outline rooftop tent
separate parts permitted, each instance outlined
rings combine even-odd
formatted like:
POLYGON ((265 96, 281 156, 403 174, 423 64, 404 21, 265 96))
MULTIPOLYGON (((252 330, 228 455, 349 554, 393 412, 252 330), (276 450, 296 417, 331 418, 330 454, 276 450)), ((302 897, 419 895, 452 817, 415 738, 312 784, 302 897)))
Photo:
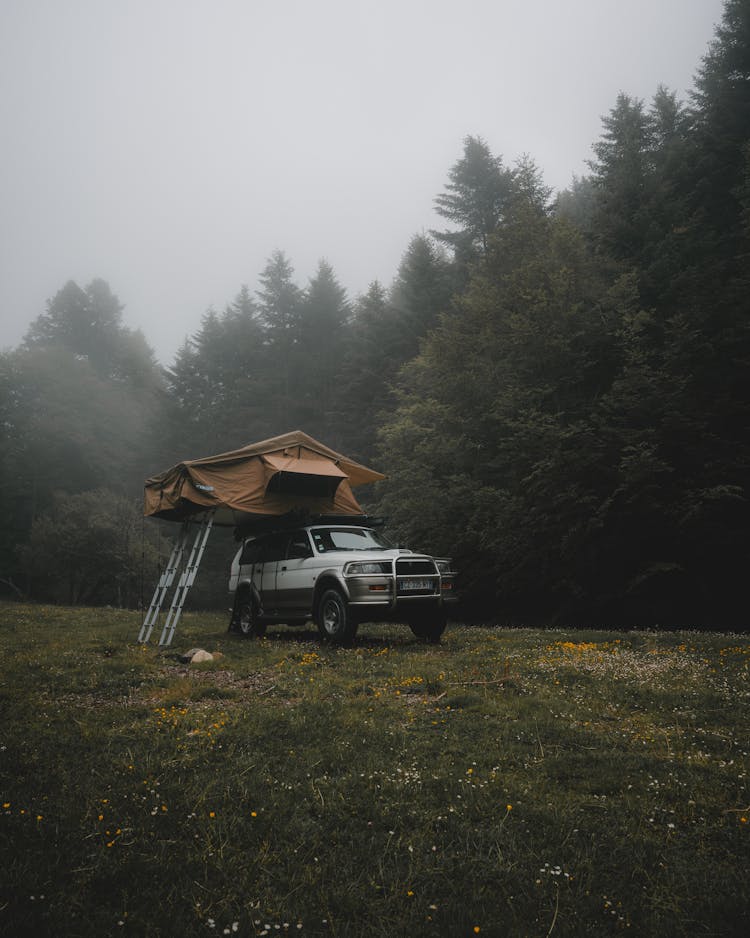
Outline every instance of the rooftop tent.
POLYGON ((353 516, 363 514, 351 488, 385 478, 382 474, 359 464, 332 450, 301 431, 295 431, 225 453, 182 462, 146 481, 144 515, 176 521, 194 519, 208 511, 214 511, 214 524, 234 526, 299 510, 312 514, 353 516))

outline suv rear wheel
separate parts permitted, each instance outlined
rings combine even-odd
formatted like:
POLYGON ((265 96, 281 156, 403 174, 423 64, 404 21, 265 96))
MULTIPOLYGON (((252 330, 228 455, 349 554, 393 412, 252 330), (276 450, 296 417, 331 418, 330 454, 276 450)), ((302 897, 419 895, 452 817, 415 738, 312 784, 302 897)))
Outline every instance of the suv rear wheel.
POLYGON ((337 589, 331 588, 323 592, 317 605, 315 620, 322 637, 328 641, 337 644, 348 644, 355 638, 357 630, 357 622, 351 614, 341 593, 337 589))
POLYGON ((236 628, 239 633, 246 638, 255 637, 262 638, 266 632, 267 625, 258 621, 256 607, 251 595, 247 591, 243 591, 238 597, 237 602, 235 618, 236 628))

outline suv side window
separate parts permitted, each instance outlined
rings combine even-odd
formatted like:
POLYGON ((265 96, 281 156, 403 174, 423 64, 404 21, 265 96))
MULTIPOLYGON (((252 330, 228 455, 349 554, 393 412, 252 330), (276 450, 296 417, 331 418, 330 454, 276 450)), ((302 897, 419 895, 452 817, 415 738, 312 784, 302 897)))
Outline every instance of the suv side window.
POLYGON ((313 531, 313 538, 316 550, 320 553, 335 549, 329 532, 328 530, 322 529, 313 531))
POLYGON ((240 559, 240 565, 250 565, 258 562, 259 558, 262 541, 256 539, 245 542, 240 559))
POLYGON ((308 536, 306 531, 299 531, 291 533, 286 553, 287 559, 305 559, 313 555, 308 536))
POLYGON ((276 561, 284 559, 288 537, 289 535, 285 533, 276 533, 269 536, 263 540, 260 559, 261 562, 267 562, 276 561))

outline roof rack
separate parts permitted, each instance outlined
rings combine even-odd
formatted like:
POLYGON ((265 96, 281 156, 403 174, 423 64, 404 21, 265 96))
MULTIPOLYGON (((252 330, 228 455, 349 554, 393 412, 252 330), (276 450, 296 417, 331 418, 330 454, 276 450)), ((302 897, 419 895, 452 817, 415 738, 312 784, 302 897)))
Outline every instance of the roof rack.
POLYGON ((306 524, 339 524, 355 526, 377 527, 381 527, 385 525, 385 518, 376 516, 363 515, 354 516, 334 515, 321 515, 311 516, 306 524))
POLYGON ((316 524, 331 524, 370 527, 383 527, 387 521, 383 517, 366 515, 322 514, 312 514, 302 509, 298 509, 279 516, 260 516, 243 522, 235 527, 234 532, 235 539, 239 541, 248 537, 274 531, 286 530, 297 527, 316 524))

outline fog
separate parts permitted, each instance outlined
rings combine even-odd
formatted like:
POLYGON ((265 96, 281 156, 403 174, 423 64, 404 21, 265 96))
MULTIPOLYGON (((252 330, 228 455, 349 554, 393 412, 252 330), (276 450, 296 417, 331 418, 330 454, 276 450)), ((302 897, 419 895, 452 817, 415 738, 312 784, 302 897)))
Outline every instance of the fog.
POLYGON ((246 282, 253 289, 269 255, 278 247, 287 253, 303 286, 324 256, 353 298, 374 279, 389 284, 412 234, 442 225, 432 208, 467 134, 481 136, 508 164, 528 152, 557 190, 587 171, 586 160, 619 91, 649 100, 661 82, 685 99, 722 9, 721 0, 476 0, 459 3, 440 0, 138 0, 0 0, 0 348, 17 344, 32 320, 66 281, 105 278, 125 306, 125 324, 140 329, 165 364, 210 306, 221 310, 246 282))

